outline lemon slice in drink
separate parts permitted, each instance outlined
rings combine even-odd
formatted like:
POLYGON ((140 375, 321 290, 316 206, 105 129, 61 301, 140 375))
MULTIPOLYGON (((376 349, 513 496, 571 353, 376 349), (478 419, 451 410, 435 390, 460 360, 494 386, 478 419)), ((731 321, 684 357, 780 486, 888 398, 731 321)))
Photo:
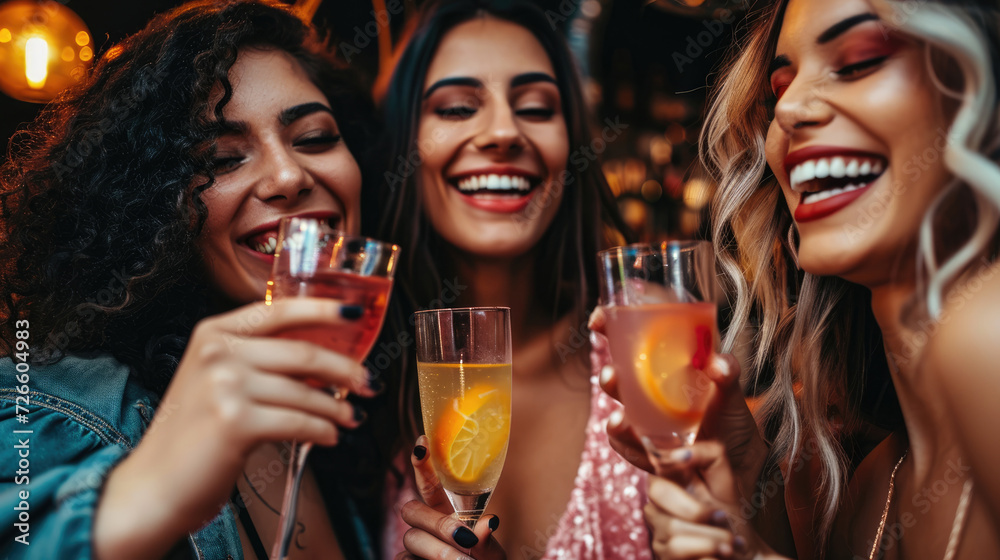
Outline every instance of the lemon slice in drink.
POLYGON ((696 422, 700 420, 711 383, 700 370, 704 368, 712 347, 712 332, 706 328, 698 326, 693 334, 679 329, 665 329, 653 330, 639 349, 639 355, 636 361, 636 373, 640 386, 651 402, 662 412, 676 419, 696 422), (690 344, 681 343, 687 338, 690 344))
POLYGON ((508 396, 500 390, 490 385, 481 384, 467 390, 464 397, 454 399, 451 408, 445 410, 438 421, 435 440, 444 467, 456 480, 467 483, 475 482, 498 456, 503 452, 508 440, 510 416, 508 396))

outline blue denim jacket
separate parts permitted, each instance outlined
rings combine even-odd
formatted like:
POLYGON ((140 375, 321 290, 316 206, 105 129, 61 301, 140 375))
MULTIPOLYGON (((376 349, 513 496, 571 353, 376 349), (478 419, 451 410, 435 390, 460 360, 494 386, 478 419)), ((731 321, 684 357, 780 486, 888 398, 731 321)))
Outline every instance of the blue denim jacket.
MULTIPOLYGON (((96 505, 107 475, 137 444, 152 418, 157 397, 140 386, 129 373, 129 368, 106 354, 89 358, 69 356, 50 366, 28 368, 28 393, 21 394, 14 362, 9 358, 0 359, 0 433, 4 443, 0 463, 0 557, 46 560, 92 558, 92 526, 96 505), (17 414, 25 414, 27 422, 21 422, 17 414)), ((228 504, 213 521, 187 539, 191 557, 206 560, 232 560, 244 558, 232 506, 228 504)))

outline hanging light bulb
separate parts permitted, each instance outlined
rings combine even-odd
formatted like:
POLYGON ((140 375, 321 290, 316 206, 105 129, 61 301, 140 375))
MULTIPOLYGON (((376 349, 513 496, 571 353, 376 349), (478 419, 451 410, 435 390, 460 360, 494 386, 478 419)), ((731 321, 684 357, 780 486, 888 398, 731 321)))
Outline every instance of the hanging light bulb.
POLYGON ((82 79, 91 65, 94 54, 91 35, 85 24, 72 10, 53 0, 11 0, 0 4, 0 90, 12 97, 24 101, 44 103, 52 99, 60 92, 82 79))

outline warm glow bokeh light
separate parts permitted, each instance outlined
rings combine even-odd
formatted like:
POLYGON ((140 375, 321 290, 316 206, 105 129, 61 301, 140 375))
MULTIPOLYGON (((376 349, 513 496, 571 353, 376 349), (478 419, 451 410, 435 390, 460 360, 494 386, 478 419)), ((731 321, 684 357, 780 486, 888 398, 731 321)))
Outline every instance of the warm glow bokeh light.
POLYGON ((35 36, 27 39, 25 45, 25 76, 29 87, 36 89, 40 89, 44 87, 48 72, 49 47, 47 42, 44 38, 35 36))
POLYGON ((94 56, 90 33, 83 21, 69 8, 53 0, 11 0, 0 3, 0 91, 19 100, 33 102, 47 102, 85 76, 94 56))

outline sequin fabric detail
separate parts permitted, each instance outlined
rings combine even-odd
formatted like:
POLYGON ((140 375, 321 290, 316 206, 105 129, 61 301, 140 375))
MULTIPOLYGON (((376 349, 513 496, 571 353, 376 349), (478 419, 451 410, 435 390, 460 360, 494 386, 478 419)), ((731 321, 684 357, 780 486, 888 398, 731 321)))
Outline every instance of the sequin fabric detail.
POLYGON ((649 537, 642 510, 646 500, 647 474, 623 459, 609 444, 606 432, 607 419, 620 405, 608 396, 599 387, 596 373, 591 379, 593 393, 584 450, 568 506, 561 519, 556 534, 549 540, 543 560, 651 559, 649 537))
MULTIPOLYGON (((649 536, 642 510, 646 502, 647 474, 626 461, 611 448, 606 432, 607 418, 621 406, 600 389, 596 370, 591 377, 592 392, 590 417, 587 424, 584 448, 568 505, 561 517, 556 531, 548 541, 543 560, 590 560, 613 559, 644 560, 652 558, 649 536)), ((403 550, 402 536, 409 527, 400 518, 399 511, 403 504, 416 498, 411 479, 395 498, 390 501, 389 520, 383 535, 383 558, 390 559, 403 550)), ((507 550, 509 558, 517 558, 516 552, 507 550)), ((408 462, 399 461, 399 466, 408 466, 408 462)))

